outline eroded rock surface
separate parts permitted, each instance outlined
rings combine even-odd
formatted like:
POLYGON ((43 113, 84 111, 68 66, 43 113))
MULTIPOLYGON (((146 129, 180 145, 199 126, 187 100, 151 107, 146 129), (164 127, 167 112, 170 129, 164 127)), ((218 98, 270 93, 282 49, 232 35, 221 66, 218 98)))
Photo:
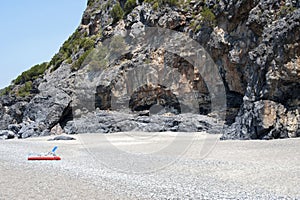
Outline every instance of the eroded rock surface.
POLYGON ((144 112, 132 114, 126 114, 118 112, 112 111, 103 111, 99 110, 97 111, 88 113, 75 120, 68 122, 65 128, 66 133, 70 134, 83 133, 101 133, 124 132, 132 131, 155 132, 171 131, 176 132, 196 132, 207 131, 211 133, 221 133, 223 126, 222 121, 218 121, 217 119, 210 117, 202 115, 190 114, 184 114, 176 115, 171 113, 157 114, 152 115, 149 113, 145 114, 144 112))
MULTIPOLYGON (((118 39, 108 49, 115 51, 113 62, 105 57, 108 50, 104 48, 107 40, 126 36, 135 40, 139 35, 146 34, 147 27, 156 27, 165 28, 184 33, 204 47, 216 65, 226 92, 227 107, 225 112, 227 126, 222 139, 263 139, 299 137, 300 117, 300 1, 285 0, 281 1, 269 0, 257 0, 251 1, 231 0, 185 1, 178 5, 161 4, 156 8, 150 3, 140 1, 119 20, 112 20, 111 11, 118 2, 123 9, 127 1, 90 0, 75 35, 79 37, 93 39, 90 45, 100 48, 102 55, 94 62, 83 61, 79 67, 74 67, 77 61, 82 59, 87 50, 84 44, 77 46, 68 59, 63 60, 55 70, 50 67, 43 76, 33 82, 33 87, 29 97, 22 98, 11 95, 3 95, 0 100, 0 129, 9 129, 21 138, 52 134, 54 127, 61 127, 65 133, 90 132, 108 132, 137 130, 148 131, 201 131, 202 124, 193 120, 192 114, 206 114, 217 116, 212 111, 213 96, 209 90, 209 82, 205 82, 210 75, 200 72, 195 64, 188 60, 200 52, 185 48, 185 44, 174 52, 169 52, 165 49, 143 43, 127 46, 118 39), (144 75, 161 80, 177 74, 178 78, 168 82, 171 86, 166 87, 162 84, 153 86, 148 82, 139 86, 140 77, 133 75, 129 76, 130 70, 134 73, 147 65, 156 67, 156 72, 145 70, 144 75), (193 52, 183 59, 178 52, 193 52), (167 113, 180 114, 171 117, 163 116, 167 113), (121 50, 127 50, 123 55, 116 56, 121 50), (186 109, 196 104, 197 109, 186 109), (96 111, 96 108, 112 112, 96 111), (183 114, 187 119, 182 121, 183 114), (126 81, 126 87, 121 86, 126 81)), ((14 92, 22 86, 15 85, 14 92)), ((70 40, 71 45, 79 42, 70 40)), ((159 37, 154 41, 159 42, 159 37)))

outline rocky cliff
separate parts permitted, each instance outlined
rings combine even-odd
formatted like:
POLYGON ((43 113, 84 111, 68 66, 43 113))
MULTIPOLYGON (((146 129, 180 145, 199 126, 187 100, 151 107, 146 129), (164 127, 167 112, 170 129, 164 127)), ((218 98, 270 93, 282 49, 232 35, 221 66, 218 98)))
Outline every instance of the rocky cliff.
POLYGON ((13 81, 12 85, 2 90, 0 109, 0 129, 11 131, 21 138, 61 132, 71 133, 90 132, 109 132, 138 130, 147 131, 195 131, 208 130, 212 132, 220 131, 223 118, 227 123, 222 139, 264 139, 294 137, 300 136, 300 28, 300 2, 291 0, 256 0, 252 1, 236 0, 210 0, 202 1, 184 0, 180 1, 168 0, 159 1, 155 0, 89 0, 81 22, 77 29, 63 45, 50 62, 35 66, 22 74, 13 81), (166 32, 170 29, 167 46, 155 45, 166 32), (210 68, 207 74, 197 66, 216 67, 218 75, 210 68), (219 99, 225 99, 225 109, 216 106, 219 99), (214 89, 223 95, 214 95, 214 89), (199 62, 194 59, 199 57, 204 58, 199 62), (161 79, 167 81, 160 84, 161 79), (154 85, 150 80, 156 80, 154 85), (143 38, 139 40, 141 34, 143 38))

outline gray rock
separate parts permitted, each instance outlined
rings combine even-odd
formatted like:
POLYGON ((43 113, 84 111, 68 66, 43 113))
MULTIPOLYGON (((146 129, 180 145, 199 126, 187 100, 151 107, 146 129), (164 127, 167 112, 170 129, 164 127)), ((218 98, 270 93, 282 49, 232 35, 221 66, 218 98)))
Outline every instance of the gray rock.
POLYGON ((43 124, 45 128, 50 130, 52 128, 59 122, 64 120, 65 111, 69 110, 71 100, 71 96, 69 94, 72 90, 72 86, 70 82, 73 80, 70 77, 70 66, 64 65, 51 74, 45 76, 46 81, 42 83, 39 87, 41 93, 35 96, 30 102, 27 106, 24 112, 24 120, 29 119, 37 123, 43 124))
POLYGON ((43 123, 50 129, 57 124, 60 120, 62 116, 64 111, 69 105, 71 101, 71 97, 63 91, 62 90, 58 90, 56 89, 54 94, 48 96, 44 96, 38 95, 30 102, 25 111, 24 116, 25 117, 29 118, 30 120, 43 123))
POLYGON ((43 133, 47 132, 47 127, 44 123, 40 122, 30 122, 28 123, 24 123, 23 122, 22 127, 18 133, 18 137, 23 139, 31 137, 42 136, 43 134, 43 133))
POLYGON ((11 124, 8 126, 8 130, 9 130, 15 133, 16 134, 19 132, 22 127, 21 124, 11 124))
POLYGON ((15 138, 15 133, 11 131, 5 130, 0 130, 0 140, 12 139, 15 138))
POLYGON ((299 32, 300 28, 300 8, 286 16, 272 23, 268 28, 263 30, 262 37, 263 43, 250 52, 250 61, 254 64, 249 66, 250 78, 244 99, 244 103, 237 118, 235 123, 225 132, 224 139, 269 139, 276 138, 297 137, 299 134, 299 104, 300 95, 299 88, 300 78, 299 74, 300 70, 299 60, 297 51, 289 51, 285 43, 294 43, 299 51, 298 44, 300 40, 299 32))
POLYGON ((22 99, 17 99, 16 97, 8 96, 1 96, 0 99, 0 129, 8 129, 8 126, 11 124, 17 123, 21 123, 23 118, 23 113, 28 103, 22 99))
POLYGON ((186 17, 184 15, 180 15, 179 13, 175 11, 170 8, 165 10, 165 14, 159 18, 158 23, 159 26, 164 28, 175 29, 185 24, 186 17))
POLYGON ((54 139, 50 139, 47 141, 60 140, 77 140, 75 138, 68 136, 58 136, 56 137, 52 138, 54 139))
POLYGON ((210 133, 221 133, 222 127, 222 122, 219 122, 213 118, 201 115, 193 114, 184 114, 176 115, 172 114, 166 115, 160 115, 140 116, 136 114, 126 114, 118 112, 98 111, 94 113, 89 113, 84 116, 74 120, 73 122, 69 122, 64 128, 64 132, 72 134, 77 133, 104 133, 121 132, 134 131, 151 132, 174 131, 191 132, 208 131, 213 129, 213 127, 216 128, 210 133))

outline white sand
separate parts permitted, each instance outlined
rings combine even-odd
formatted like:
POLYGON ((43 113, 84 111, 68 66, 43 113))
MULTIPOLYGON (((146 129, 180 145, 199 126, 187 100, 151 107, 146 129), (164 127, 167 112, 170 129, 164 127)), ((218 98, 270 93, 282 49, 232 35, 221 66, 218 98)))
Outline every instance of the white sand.
POLYGON ((0 199, 152 199, 164 199, 168 198, 191 199, 293 199, 300 198, 300 139, 292 139, 265 141, 218 141, 219 135, 194 134, 156 133, 119 133, 108 135, 99 135, 92 134, 75 136, 77 141, 47 141, 48 137, 19 140, 0 141, 0 199), (27 154, 31 152, 46 152, 51 150, 54 145, 59 146, 57 153, 62 157, 62 161, 27 161, 27 154))

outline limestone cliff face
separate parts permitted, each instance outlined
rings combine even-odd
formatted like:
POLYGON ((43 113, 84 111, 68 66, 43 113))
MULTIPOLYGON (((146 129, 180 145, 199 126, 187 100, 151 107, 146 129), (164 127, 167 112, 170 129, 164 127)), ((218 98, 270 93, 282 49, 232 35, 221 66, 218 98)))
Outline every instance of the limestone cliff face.
POLYGON ((249 74, 245 95, 243 99, 243 103, 236 121, 232 126, 232 129, 223 137, 236 138, 266 139, 273 138, 295 137, 299 136, 299 99, 300 95, 299 90, 299 64, 297 64, 299 57, 299 18, 299 8, 282 16, 282 7, 283 3, 291 5, 294 2, 286 2, 268 1, 263 4, 259 4, 252 9, 250 13, 261 13, 261 16, 269 16, 254 20, 254 16, 251 15, 247 21, 252 31, 259 35, 259 44, 248 52, 249 62, 246 69, 249 74), (279 13, 270 11, 270 8, 279 8, 279 13))
MULTIPOLYGON (((226 92, 227 107, 226 114, 226 122, 228 126, 224 132, 223 139, 264 139, 294 137, 300 137, 300 1, 286 0, 256 0, 252 1, 232 0, 182 1, 178 3, 171 1, 162 1, 90 0, 77 30, 62 47, 60 51, 52 60, 45 71, 39 78, 31 80, 32 88, 29 95, 21 97, 17 95, 20 88, 24 88, 25 81, 13 85, 11 91, 1 97, 0 112, 0 129, 8 129, 13 131, 20 137, 50 134, 54 127, 59 125, 68 133, 103 130, 99 132, 139 130, 151 131, 151 126, 160 131, 169 130, 176 131, 180 130, 191 131, 203 130, 199 121, 191 120, 191 123, 177 118, 167 118, 161 125, 157 117, 147 119, 167 128, 151 125, 143 130, 140 119, 136 119, 125 110, 117 110, 131 119, 118 116, 121 120, 111 119, 111 114, 98 114, 98 119, 91 119, 91 114, 96 108, 113 111, 112 98, 117 97, 113 102, 121 105, 127 101, 123 90, 114 91, 118 81, 123 80, 127 71, 146 64, 158 66, 158 73, 163 75, 163 66, 169 66, 178 73, 180 78, 171 82, 172 87, 168 88, 147 84, 137 89, 134 88, 135 79, 130 79, 127 90, 132 90, 128 109, 135 112, 144 111, 142 115, 154 106, 163 107, 155 114, 164 113, 178 114, 187 106, 177 103, 180 95, 189 106, 192 93, 197 90, 197 99, 196 103, 199 108, 196 113, 212 116, 211 111, 212 98, 204 79, 193 64, 177 55, 160 48, 152 48, 144 44, 136 45, 128 52, 111 62, 106 60, 106 49, 102 47, 102 58, 93 64, 87 62, 95 47, 105 46, 105 42, 119 35, 127 34, 131 36, 142 33, 148 27, 160 27, 183 33, 199 43, 210 55, 218 69, 226 92), (101 80, 95 84, 93 91, 87 91, 87 81, 99 76, 101 80), (100 67, 105 68, 105 72, 92 70, 100 67), (74 125, 74 118, 79 119, 80 124, 74 125), (87 118, 94 122, 89 128, 87 118)), ((196 112, 190 109, 190 113, 196 112)), ((121 43, 117 44, 122 48, 121 43)))

